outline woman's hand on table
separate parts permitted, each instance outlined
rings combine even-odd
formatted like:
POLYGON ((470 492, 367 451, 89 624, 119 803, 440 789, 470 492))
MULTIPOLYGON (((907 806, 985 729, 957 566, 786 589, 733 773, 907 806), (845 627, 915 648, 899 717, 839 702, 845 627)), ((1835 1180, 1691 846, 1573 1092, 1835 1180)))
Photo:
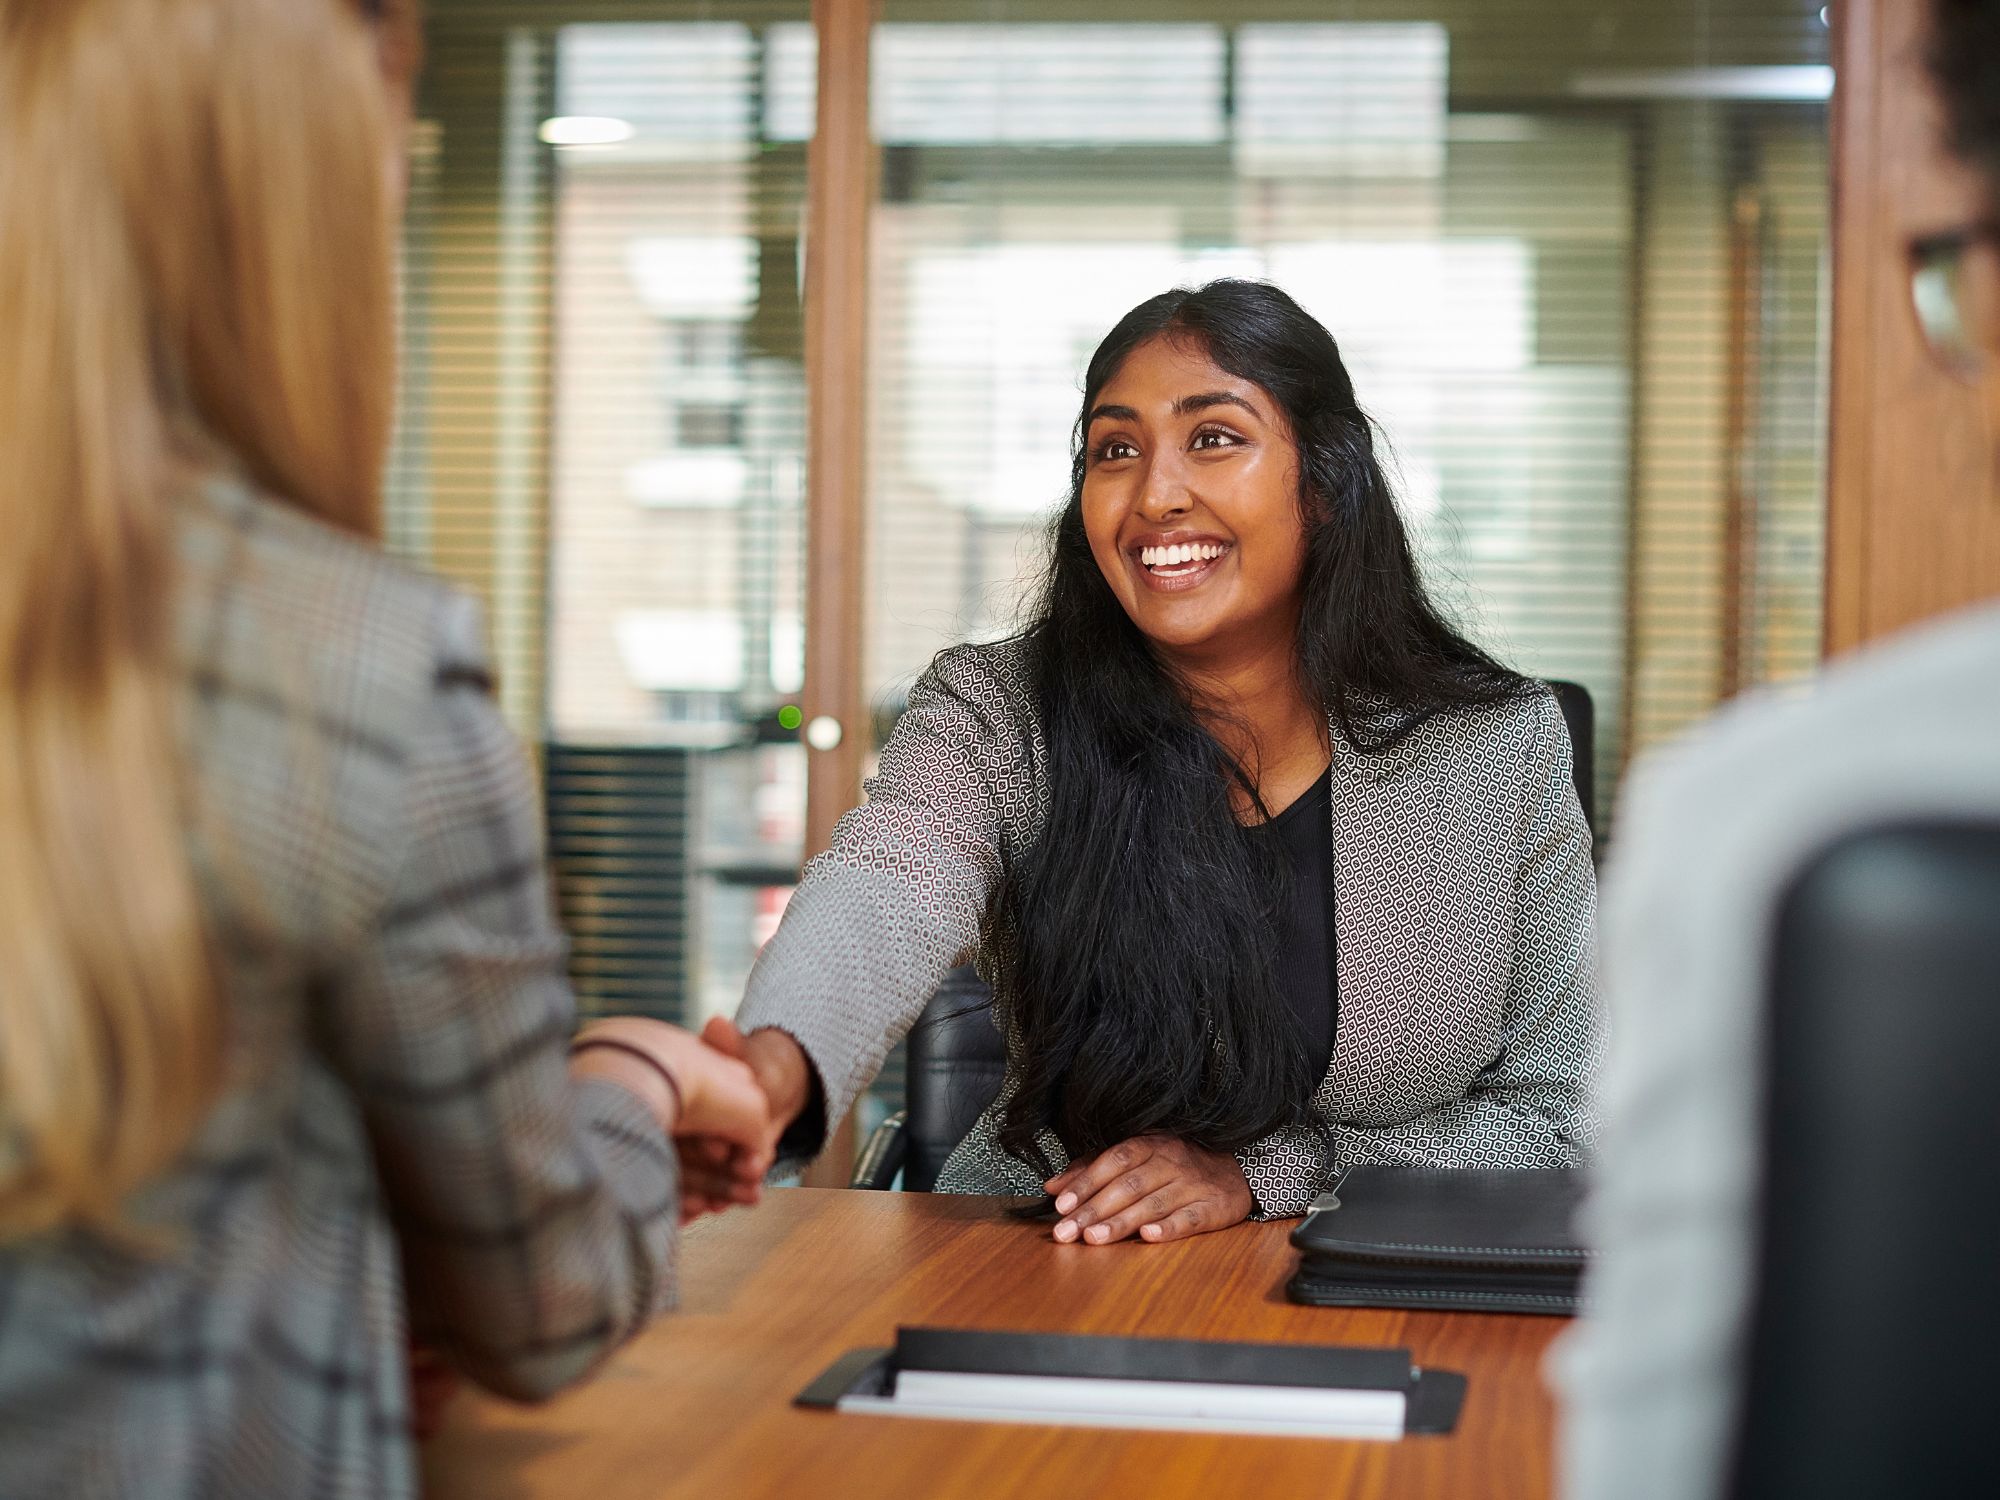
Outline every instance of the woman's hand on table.
POLYGON ((1211 1152, 1172 1137, 1148 1136, 1129 1139, 1089 1159, 1076 1163, 1045 1184, 1061 1216, 1053 1235, 1059 1243, 1109 1244, 1135 1236, 1148 1243, 1162 1243, 1232 1226, 1248 1218, 1256 1206, 1237 1160, 1231 1154, 1211 1152))
POLYGON ((775 1140, 765 1093, 747 1064, 705 1045, 700 1038, 674 1025, 632 1016, 597 1022, 581 1031, 573 1046, 572 1070, 580 1077, 601 1077, 622 1084, 647 1102, 660 1128, 674 1138, 681 1168, 681 1217, 683 1222, 736 1205, 759 1203, 775 1140))

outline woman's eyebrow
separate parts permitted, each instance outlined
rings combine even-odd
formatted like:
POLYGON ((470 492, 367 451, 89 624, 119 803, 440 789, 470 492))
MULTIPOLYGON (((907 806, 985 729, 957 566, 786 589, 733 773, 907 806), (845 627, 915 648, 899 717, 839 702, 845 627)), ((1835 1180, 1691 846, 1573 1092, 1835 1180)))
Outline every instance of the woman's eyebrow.
POLYGON ((1174 404, 1173 410, 1175 415, 1182 416, 1225 405, 1236 406, 1263 420, 1262 415, 1252 403, 1243 397, 1227 391, 1212 391, 1179 398, 1174 404))
MULTIPOLYGON (((1247 399, 1234 393, 1223 391, 1211 391, 1177 398, 1172 407, 1173 415, 1183 416, 1225 405, 1238 407, 1264 421, 1263 414, 1247 399)), ((1101 420, 1135 421, 1139 419, 1136 410, 1126 405, 1103 404, 1092 409, 1086 420, 1086 427, 1101 420)))

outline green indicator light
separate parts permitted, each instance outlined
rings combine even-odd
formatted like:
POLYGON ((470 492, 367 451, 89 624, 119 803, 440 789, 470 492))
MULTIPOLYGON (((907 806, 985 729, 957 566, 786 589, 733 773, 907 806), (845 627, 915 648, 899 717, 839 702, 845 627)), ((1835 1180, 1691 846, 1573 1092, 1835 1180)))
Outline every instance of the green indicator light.
POLYGON ((803 721, 802 711, 796 705, 784 705, 778 712, 778 721, 783 730, 792 731, 799 729, 803 721))

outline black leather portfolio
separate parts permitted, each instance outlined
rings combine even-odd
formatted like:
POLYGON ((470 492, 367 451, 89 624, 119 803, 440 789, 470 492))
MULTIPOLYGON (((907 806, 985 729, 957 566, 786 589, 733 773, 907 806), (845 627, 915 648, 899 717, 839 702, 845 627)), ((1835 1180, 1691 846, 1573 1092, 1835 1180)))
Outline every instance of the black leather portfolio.
POLYGON ((1571 1222, 1583 1193, 1583 1172, 1565 1169, 1453 1169, 1362 1167, 1350 1170, 1332 1192, 1321 1196, 1291 1236, 1302 1260, 1287 1289, 1290 1299, 1304 1304, 1571 1315, 1580 1310, 1579 1283, 1587 1258, 1571 1222))

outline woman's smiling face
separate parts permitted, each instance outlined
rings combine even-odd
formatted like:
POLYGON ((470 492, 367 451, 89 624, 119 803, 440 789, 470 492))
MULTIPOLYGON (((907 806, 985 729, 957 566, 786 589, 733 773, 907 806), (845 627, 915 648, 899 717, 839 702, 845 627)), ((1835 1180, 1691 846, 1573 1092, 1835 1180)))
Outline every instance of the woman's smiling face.
POLYGON ((1131 620, 1149 639, 1170 652, 1202 659, 1268 649, 1295 636, 1306 539, 1300 497, 1300 461, 1283 411, 1263 388, 1219 368, 1198 344, 1162 337, 1137 347, 1099 393, 1087 419, 1081 508, 1085 531, 1098 566, 1131 620))

